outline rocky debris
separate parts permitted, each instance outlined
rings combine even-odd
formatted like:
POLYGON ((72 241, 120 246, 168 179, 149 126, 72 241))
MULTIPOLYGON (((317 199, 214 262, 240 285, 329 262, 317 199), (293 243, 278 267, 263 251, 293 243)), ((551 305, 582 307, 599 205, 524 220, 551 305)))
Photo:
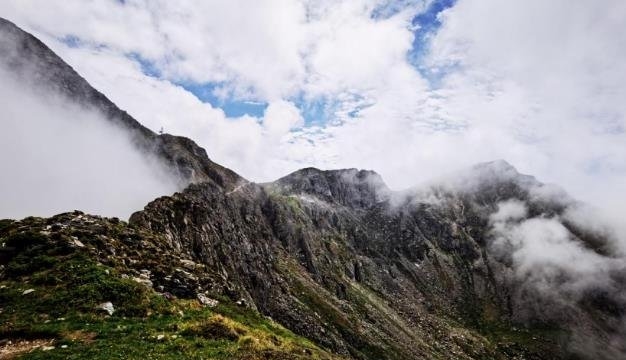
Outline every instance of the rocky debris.
POLYGON ((110 302, 106 302, 99 304, 96 308, 97 310, 101 310, 107 312, 108 314, 109 315, 113 315, 114 311, 115 313, 114 305, 110 302))
POLYGON ((81 242, 81 241, 74 237, 72 239, 72 244, 77 247, 82 248, 86 246, 81 242))
MULTIPOLYGON (((70 246, 74 251, 85 252, 99 264, 106 267, 103 272, 111 274, 109 267, 115 268, 118 275, 123 279, 130 279, 149 288, 153 288, 162 293, 168 293, 176 297, 195 298, 199 288, 212 290, 214 284, 212 272, 207 272, 203 264, 189 259, 189 255, 175 250, 167 244, 167 240, 141 229, 128 227, 125 222, 86 214, 77 211, 57 215, 50 219, 30 218, 21 225, 22 228, 37 231, 50 227, 49 235, 42 235, 62 248, 70 246), (80 242, 83 246, 75 246, 76 241, 80 242), (55 224, 53 231, 49 224, 55 224)), ((9 258, 14 251, 6 250, 9 258)), ((5 266, 0 263, 0 269, 5 266)), ((216 293, 222 293, 219 288, 216 293)))
POLYGON ((174 295, 168 292, 161 293, 161 295, 166 299, 172 301, 170 300, 174 300, 177 298, 174 295))
POLYGON ((25 290, 22 293, 22 295, 25 295, 35 292, 35 289, 31 289, 33 288, 25 290))
POLYGON ((176 273, 177 273, 190 280, 196 281, 198 280, 197 276, 185 270, 178 268, 175 269, 176 273))
POLYGON ((149 288, 153 288, 153 284, 151 280, 147 278, 143 277, 139 276, 141 277, 133 277, 132 279, 136 282, 137 282, 149 288))
POLYGON ((183 266, 184 267, 189 270, 196 270, 200 268, 200 269, 204 267, 202 264, 199 264, 191 260, 185 259, 181 259, 180 261, 183 266))
POLYGON ((132 278, 134 281, 139 283, 149 288, 153 288, 153 283, 150 279, 151 275, 151 271, 146 269, 142 269, 141 271, 140 269, 140 274, 138 277, 134 277, 132 278))
POLYGON ((12 340, 4 339, 0 341, 0 359, 13 359, 23 354, 39 348, 44 349, 55 348, 51 345, 54 341, 50 339, 24 339, 12 340))
POLYGON ((204 294, 200 293, 197 294, 197 299, 198 299, 200 303, 206 306, 211 308, 216 306, 220 303, 218 302, 220 301, 210 298, 204 294))

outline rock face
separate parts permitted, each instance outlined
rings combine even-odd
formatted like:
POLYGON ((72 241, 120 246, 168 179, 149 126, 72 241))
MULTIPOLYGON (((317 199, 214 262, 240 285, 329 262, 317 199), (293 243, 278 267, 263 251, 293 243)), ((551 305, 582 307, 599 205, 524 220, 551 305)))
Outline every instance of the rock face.
POLYGON ((380 175, 372 171, 351 169, 324 171, 313 168, 304 168, 284 177, 266 186, 277 192, 288 194, 299 194, 305 196, 310 196, 312 202, 314 198, 356 209, 366 209, 388 198, 390 192, 380 175))
MULTIPOLYGON (((315 169, 304 169, 269 184, 250 184, 229 192, 210 184, 192 185, 183 192, 156 200, 131 217, 131 224, 165 235, 169 245, 217 272, 212 290, 236 299, 240 298, 291 329, 338 353, 357 358, 438 358, 454 354, 458 358, 539 358, 550 359, 592 353, 594 358, 616 358, 624 348, 614 343, 624 307, 623 291, 601 292, 601 307, 580 306, 593 300, 593 292, 580 298, 554 298, 527 284, 516 275, 510 260, 490 250, 494 238, 490 217, 504 200, 524 202, 529 210, 524 219, 559 217, 571 200, 567 198, 557 202, 537 194, 549 188, 502 162, 479 164, 453 181, 427 190, 396 193, 389 191, 376 173, 352 170, 322 171, 315 169), (491 344, 493 332, 505 332, 510 342, 491 344), (466 186, 469 179, 478 179, 477 186, 466 186), (585 346, 572 347, 572 341, 579 343, 585 339, 585 346), (432 197, 426 202, 423 192, 428 192, 432 197), (609 308, 623 309, 613 314, 609 308), (565 299, 577 304, 564 304, 565 299)), ((592 253, 599 256, 589 240, 575 235, 577 229, 569 226, 573 240, 587 245, 592 253)), ((610 280, 624 284, 623 267, 616 269, 610 280)))
POLYGON ((121 110, 101 93, 95 89, 73 69, 37 38, 25 32, 6 19, 0 18, 0 66, 23 81, 32 82, 31 86, 47 94, 54 93, 73 102, 98 111, 110 122, 128 131, 134 143, 139 149, 155 155, 170 169, 176 173, 184 185, 196 182, 213 181, 226 188, 232 188, 243 179, 230 170, 212 162, 208 157, 205 150, 187 138, 165 134, 158 135, 142 125, 127 113, 121 110))
MULTIPOLYGON (((390 191, 377 173, 352 169, 325 171, 307 167, 269 184, 249 183, 233 172, 210 161, 205 152, 189 139, 152 133, 106 99, 44 45, 5 20, 0 20, 2 64, 16 73, 35 73, 36 86, 54 87, 65 96, 101 110, 114 123, 131 131, 138 147, 152 151, 191 184, 184 191, 156 199, 130 218, 129 225, 80 213, 64 214, 45 220, 30 218, 7 225, 13 238, 32 228, 87 251, 95 260, 122 270, 129 279, 138 279, 142 287, 215 306, 225 300, 255 310, 334 353, 353 359, 617 359, 625 358, 624 329, 626 275, 623 259, 613 252, 607 235, 590 232, 566 220, 566 212, 575 202, 502 161, 481 164, 426 187, 399 192, 390 191), (525 249, 523 230, 534 224, 552 228, 553 237, 545 239, 547 246, 560 240, 572 254, 596 264, 585 272, 553 261, 557 256, 526 267, 519 249, 525 249), (573 280, 582 276, 595 280, 582 284, 573 280), (534 267, 550 271, 535 273, 534 267)), ((0 260, 11 257, 15 249, 0 247, 0 260)))

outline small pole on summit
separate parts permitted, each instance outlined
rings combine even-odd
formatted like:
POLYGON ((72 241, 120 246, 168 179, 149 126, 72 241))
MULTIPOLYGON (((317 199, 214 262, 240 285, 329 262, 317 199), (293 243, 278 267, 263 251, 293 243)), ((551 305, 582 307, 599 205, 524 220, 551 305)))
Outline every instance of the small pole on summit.
POLYGON ((159 133, 161 136, 164 132, 164 130, 162 126, 159 131, 159 133))

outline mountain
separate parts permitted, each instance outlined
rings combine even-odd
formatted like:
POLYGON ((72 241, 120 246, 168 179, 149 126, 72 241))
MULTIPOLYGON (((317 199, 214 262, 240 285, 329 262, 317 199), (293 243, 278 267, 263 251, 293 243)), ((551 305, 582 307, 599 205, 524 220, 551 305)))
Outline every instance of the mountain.
POLYGON ((138 147, 157 155, 163 163, 179 172, 188 185, 182 192, 156 199, 125 221, 74 212, 50 217, 0 221, 0 355, 34 358, 122 358, 359 359, 622 359, 626 354, 624 313, 626 309, 626 267, 611 235, 585 226, 571 215, 581 204, 501 160, 480 164, 418 188, 392 192, 376 172, 355 169, 329 170, 305 168, 270 183, 256 184, 209 160, 205 152, 189 139, 152 133, 110 102, 39 41, 8 22, 1 21, 0 31, 5 34, 0 53, 14 72, 38 73, 35 88, 59 92, 71 100, 99 108, 110 121, 129 130, 138 147))
POLYGON ((165 134, 156 134, 141 124, 95 89, 70 66, 66 63, 42 42, 30 34, 26 33, 8 20, 0 18, 0 60, 0 65, 22 81, 30 81, 33 88, 42 93, 59 95, 73 103, 95 109, 109 121, 127 131, 135 145, 141 150, 153 154, 177 174, 183 184, 199 182, 214 181, 221 186, 228 188, 235 186, 242 178, 230 170, 210 161, 205 150, 187 138, 165 134))

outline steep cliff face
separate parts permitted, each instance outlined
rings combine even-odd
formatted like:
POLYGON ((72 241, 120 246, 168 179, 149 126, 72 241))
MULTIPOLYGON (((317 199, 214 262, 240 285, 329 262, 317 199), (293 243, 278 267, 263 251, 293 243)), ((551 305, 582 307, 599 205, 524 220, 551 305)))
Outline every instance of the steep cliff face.
POLYGON ((226 188, 235 187, 242 179, 237 174, 211 161, 208 157, 205 150, 187 138, 165 134, 158 135, 142 125, 127 113, 119 108, 101 93, 95 89, 70 66, 66 63, 42 42, 30 34, 25 32, 6 19, 0 18, 0 66, 22 82, 47 96, 58 95, 71 102, 101 113, 107 121, 127 131, 138 149, 155 156, 163 162, 165 166, 177 175, 183 185, 196 182, 213 181, 226 188))

